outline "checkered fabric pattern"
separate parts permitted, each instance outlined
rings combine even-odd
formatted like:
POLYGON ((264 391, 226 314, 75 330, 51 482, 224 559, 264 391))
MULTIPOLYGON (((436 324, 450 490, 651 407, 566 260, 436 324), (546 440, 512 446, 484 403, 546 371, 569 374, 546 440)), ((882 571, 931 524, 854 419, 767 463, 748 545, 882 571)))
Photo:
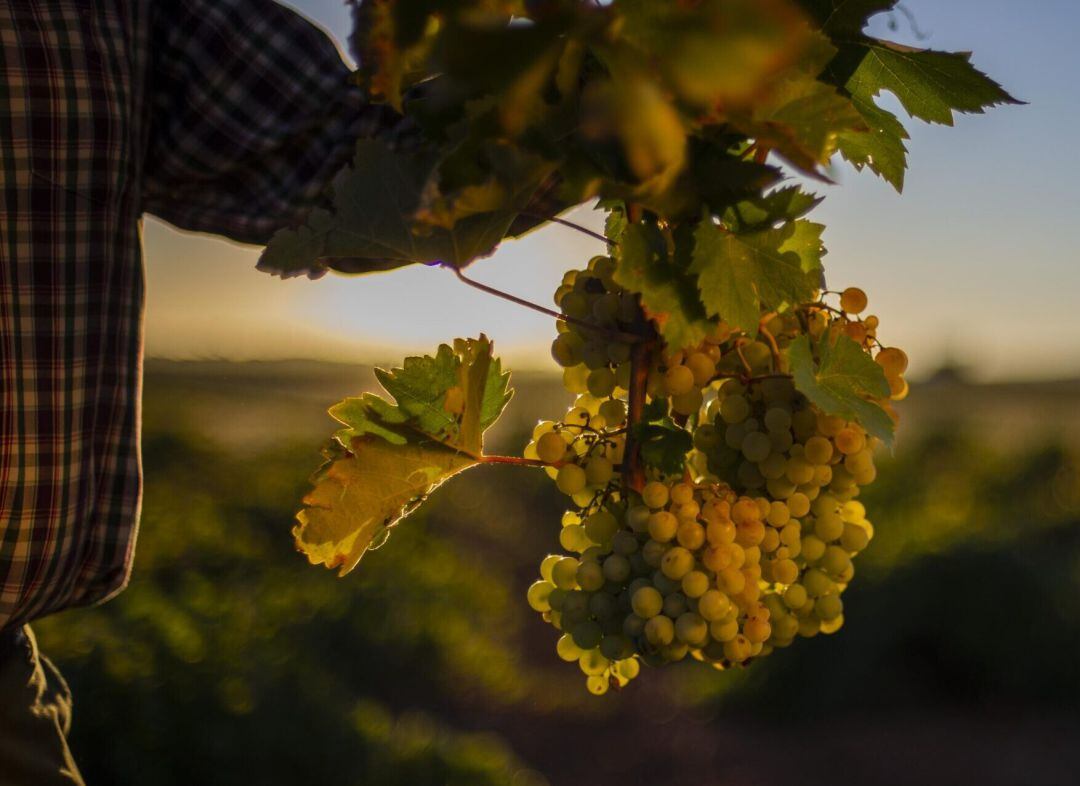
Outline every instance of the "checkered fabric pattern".
POLYGON ((141 494, 140 432, 143 290, 141 215, 148 211, 179 227, 220 234, 244 242, 265 243, 276 228, 301 220, 351 153, 355 139, 388 127, 396 119, 389 109, 365 105, 362 92, 347 82, 348 70, 332 40, 303 18, 270 0, 6 0, 0 4, 0 628, 15 626, 67 607, 103 601, 126 585, 135 541, 141 494))

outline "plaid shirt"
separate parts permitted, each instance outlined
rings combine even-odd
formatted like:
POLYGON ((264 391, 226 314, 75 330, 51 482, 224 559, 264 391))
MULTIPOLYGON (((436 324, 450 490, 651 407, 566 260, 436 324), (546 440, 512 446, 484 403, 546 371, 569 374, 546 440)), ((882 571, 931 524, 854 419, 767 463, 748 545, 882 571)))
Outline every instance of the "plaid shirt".
POLYGON ((331 40, 303 18, 269 0, 5 0, 0 3, 0 629, 68 607, 102 601, 125 587, 133 553, 141 497, 140 426, 143 290, 141 215, 148 211, 181 228, 221 234, 242 242, 265 243, 276 228, 300 220, 350 155, 355 139, 388 126, 394 119, 389 109, 365 106, 361 91, 347 83, 348 70, 331 40))

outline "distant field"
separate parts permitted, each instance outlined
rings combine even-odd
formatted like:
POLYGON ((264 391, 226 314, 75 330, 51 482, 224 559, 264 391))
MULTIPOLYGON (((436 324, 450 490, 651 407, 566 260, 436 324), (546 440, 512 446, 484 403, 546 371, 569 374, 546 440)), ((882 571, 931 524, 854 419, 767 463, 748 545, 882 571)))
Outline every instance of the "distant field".
MULTIPOLYGON (((256 450, 283 439, 320 439, 334 430, 333 422, 325 413, 327 407, 345 397, 379 389, 370 366, 308 361, 177 361, 153 359, 146 362, 145 430, 191 427, 232 449, 256 450)), ((1054 440, 1080 445, 1080 379, 1033 383, 972 384, 950 374, 939 374, 934 380, 914 385, 908 399, 897 406, 902 415, 901 444, 937 428, 961 423, 979 432, 981 440, 993 446, 1054 440)), ((506 439, 540 418, 556 416, 570 400, 556 373, 513 372, 516 397, 491 435, 491 446, 503 452, 516 449, 506 439)))

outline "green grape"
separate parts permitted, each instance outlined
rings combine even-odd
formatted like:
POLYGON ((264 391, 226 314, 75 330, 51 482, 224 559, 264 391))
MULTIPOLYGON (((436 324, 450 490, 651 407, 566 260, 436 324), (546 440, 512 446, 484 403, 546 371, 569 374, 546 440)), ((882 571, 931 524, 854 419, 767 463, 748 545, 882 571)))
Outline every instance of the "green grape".
POLYGON ((550 611, 551 607, 549 601, 550 594, 556 587, 547 581, 537 581, 528 587, 527 598, 530 607, 539 612, 550 611))
POLYGON ((631 569, 630 561, 624 556, 617 554, 613 554, 605 558, 602 569, 604 578, 608 581, 620 583, 625 581, 630 577, 631 569))
POLYGON ((684 594, 690 598, 699 598, 705 594, 708 590, 710 585, 710 581, 709 577, 706 573, 699 570, 692 570, 683 576, 681 582, 681 587, 684 594))
POLYGON ((671 619, 663 615, 656 615, 647 620, 644 631, 646 639, 654 646, 664 646, 670 644, 674 638, 674 624, 671 619))
POLYGON ((674 515, 667 511, 658 511, 650 516, 648 523, 648 531, 651 538, 655 541, 661 543, 668 542, 674 538, 678 527, 678 520, 674 515))
POLYGON ((600 647, 601 653, 611 661, 617 661, 631 654, 632 650, 632 646, 629 640, 624 636, 616 634, 606 636, 601 640, 600 647))
POLYGON ((757 462, 763 461, 769 456, 772 451, 772 446, 768 436, 762 432, 754 431, 746 435, 743 439, 740 447, 744 456, 748 461, 757 462))
POLYGON ((559 490, 565 494, 572 495, 584 490, 587 484, 587 480, 585 472, 581 467, 574 464, 565 464, 559 468, 556 480, 556 484, 559 490))
POLYGON ((579 561, 572 557, 563 557, 555 563, 552 569, 552 581, 557 588, 567 590, 574 588, 576 581, 576 577, 579 561))
POLYGON ((602 367, 590 372, 586 383, 588 392, 596 398, 605 398, 611 395, 615 387, 616 382, 614 372, 606 367, 602 367))
POLYGON ((601 486, 605 485, 612 479, 614 472, 612 462, 603 456, 596 455, 590 458, 585 467, 586 478, 588 483, 595 486, 601 486))
POLYGON ((834 620, 840 616, 843 610, 843 606, 842 601, 839 595, 835 593, 830 593, 817 598, 814 605, 815 614, 823 621, 830 621, 834 620))
POLYGON ((558 640, 556 644, 556 651, 559 658, 568 662, 574 662, 580 659, 584 651, 574 643, 573 638, 568 634, 564 633, 558 640))
POLYGON ((698 612, 705 620, 710 621, 718 620, 724 618, 732 608, 731 602, 727 595, 715 589, 708 589, 698 600, 698 612))
POLYGON ((616 662, 613 668, 615 673, 627 680, 631 680, 637 677, 640 672, 640 662, 632 657, 616 662))
POLYGON ((600 626, 595 622, 588 620, 575 625, 569 632, 572 637, 575 644, 583 650, 591 650, 599 646, 602 636, 602 632, 600 626))
POLYGON ((824 595, 832 591, 835 586, 832 581, 825 573, 817 569, 809 569, 803 577, 803 584, 810 597, 816 598, 824 595))
POLYGON ((600 675, 607 671, 610 665, 610 661, 601 654, 598 649, 592 649, 584 653, 579 661, 579 666, 584 673, 589 676, 600 675))
POLYGON ((599 675, 589 675, 586 680, 587 689, 591 694, 599 696, 605 694, 609 688, 609 680, 599 675))
POLYGON ((680 396, 690 392, 694 389, 695 385, 694 375, 691 369, 682 365, 675 365, 668 369, 664 374, 663 382, 665 391, 668 396, 680 396))
POLYGON ((601 403, 599 410, 600 415, 609 426, 618 426, 625 422, 626 416, 626 406, 624 402, 618 399, 610 399, 601 403))
POLYGON ((681 546, 676 546, 667 551, 661 559, 661 569, 665 576, 675 581, 679 581, 694 568, 694 556, 689 550, 681 546))
POLYGON ((590 592, 598 590, 603 586, 605 580, 603 570, 599 563, 590 561, 580 563, 577 570, 576 576, 576 580, 581 589, 590 592))
POLYGON ((647 586, 639 589, 632 595, 631 602, 632 609, 636 615, 646 620, 653 618, 660 613, 663 603, 663 598, 658 590, 652 587, 647 586))
POLYGON ((562 558, 562 555, 552 554, 544 558, 540 566, 540 576, 546 581, 551 581, 552 571, 554 564, 562 558))
POLYGON ((742 396, 735 395, 724 398, 721 404, 720 411, 721 418, 728 424, 736 424, 745 420, 749 415, 751 410, 749 402, 742 396))
POLYGON ((675 636, 681 641, 692 646, 701 646, 705 644, 708 636, 708 625, 702 617, 692 612, 684 612, 675 620, 675 636))
POLYGON ((550 464, 554 464, 563 460, 567 451, 567 445, 561 434, 550 431, 540 436, 536 443, 536 449, 537 455, 541 461, 550 464))
POLYGON ((642 497, 643 501, 649 508, 656 509, 661 508, 667 504, 669 495, 667 486, 659 482, 654 481, 647 483, 642 491, 642 497))

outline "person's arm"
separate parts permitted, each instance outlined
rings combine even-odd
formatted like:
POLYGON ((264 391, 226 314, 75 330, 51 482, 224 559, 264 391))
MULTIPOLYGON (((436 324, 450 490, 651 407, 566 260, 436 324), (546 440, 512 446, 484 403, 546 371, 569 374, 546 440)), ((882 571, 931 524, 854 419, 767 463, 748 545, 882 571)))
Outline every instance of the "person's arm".
POLYGON ((391 129, 400 118, 391 108, 366 104, 362 89, 348 83, 349 70, 332 39, 299 14, 271 0, 166 0, 154 4, 153 67, 150 77, 151 137, 145 168, 143 209, 180 228, 219 234, 241 242, 265 244, 276 229, 297 223, 319 200, 325 186, 352 155, 356 139, 391 129))

